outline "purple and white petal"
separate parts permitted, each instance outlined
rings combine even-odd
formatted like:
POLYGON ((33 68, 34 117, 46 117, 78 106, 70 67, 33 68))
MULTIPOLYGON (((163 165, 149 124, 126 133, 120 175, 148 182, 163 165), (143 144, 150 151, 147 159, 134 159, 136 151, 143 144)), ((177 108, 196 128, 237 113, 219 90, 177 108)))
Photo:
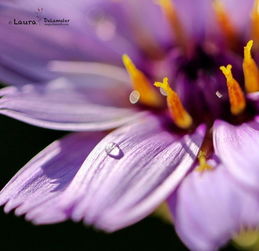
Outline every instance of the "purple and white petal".
POLYGON ((69 80, 61 78, 52 81, 42 86, 34 85, 26 85, 22 87, 2 89, 0 95, 4 95, 0 100, 0 114, 6 115, 33 125, 52 129, 77 131, 92 130, 103 130, 116 127, 133 119, 137 116, 140 116, 136 109, 129 108, 130 104, 128 96, 130 92, 128 86, 120 82, 99 76, 89 75, 84 78, 86 82, 81 82, 81 78, 73 77, 69 80))
POLYGON ((219 157, 222 161, 225 166, 228 170, 236 179, 245 184, 258 191, 259 189, 259 156, 258 152, 259 146, 259 123, 255 122, 244 123, 240 125, 233 125, 219 120, 215 122, 213 130, 213 136, 215 152, 219 157))
POLYGON ((48 214, 46 214, 46 209, 36 208, 27 214, 27 218, 38 224, 45 224, 51 218, 57 214, 65 214, 69 210, 72 219, 76 221, 82 220, 87 224, 93 225, 97 228, 107 231, 114 231, 134 223, 143 218, 153 211, 156 207, 170 195, 191 167, 195 159, 201 145, 204 135, 205 127, 201 126, 192 134, 184 136, 177 136, 172 131, 167 129, 167 126, 161 118, 153 115, 149 115, 128 126, 116 130, 111 133, 100 142, 89 155, 85 161, 69 186, 63 194, 49 202, 48 214))
POLYGON ((255 228, 259 223, 259 201, 257 193, 253 193, 246 187, 241 186, 231 175, 226 168, 215 157, 207 162, 215 169, 202 172, 194 170, 185 178, 177 190, 168 201, 173 217, 176 230, 182 240, 190 250, 199 251, 208 251, 217 250, 228 241, 236 234, 243 229, 247 229, 255 228))
MULTIPOLYGON (((44 206, 52 198, 57 196, 64 191, 73 179, 86 157, 99 141, 104 137, 104 133, 74 133, 54 142, 38 154, 19 171, 2 190, 0 194, 0 204, 5 205, 4 210, 8 212, 14 209, 16 214, 19 215, 26 213, 36 207, 41 207, 44 211, 44 206)), ((65 219, 66 218, 60 215, 56 215, 49 219, 50 222, 57 222, 65 219)))

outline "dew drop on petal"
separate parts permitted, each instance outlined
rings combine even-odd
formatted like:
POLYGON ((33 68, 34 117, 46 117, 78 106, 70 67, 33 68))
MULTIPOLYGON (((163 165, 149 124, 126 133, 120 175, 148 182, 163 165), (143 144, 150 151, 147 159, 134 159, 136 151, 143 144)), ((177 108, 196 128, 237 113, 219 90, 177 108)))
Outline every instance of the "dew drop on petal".
POLYGON ((118 159, 122 157, 123 155, 123 153, 118 144, 114 143, 115 142, 112 142, 108 143, 105 147, 105 151, 107 154, 108 155, 111 157, 118 159))
POLYGON ((139 101, 140 97, 140 93, 137 91, 135 90, 131 92, 129 96, 129 100, 131 104, 135 104, 139 101))
POLYGON ((23 85, 22 90, 25 92, 30 92, 34 90, 34 86, 29 84, 24 86, 23 85))
POLYGON ((160 86, 160 92, 163 96, 167 96, 167 95, 166 91, 162 88, 160 86))
POLYGON ((88 15, 87 15, 91 25, 92 25, 95 30, 96 34, 99 38, 100 39, 104 41, 109 41, 113 39, 115 37, 116 33, 116 28, 117 30, 116 24, 113 18, 105 12, 96 7, 95 7, 88 9, 88 15))
POLYGON ((111 39, 115 36, 116 28, 115 24, 110 20, 100 20, 96 25, 96 33, 99 38, 104 41, 106 41, 113 40, 111 39))
POLYGON ((216 95, 218 98, 222 98, 223 96, 221 92, 217 91, 216 94, 216 95))

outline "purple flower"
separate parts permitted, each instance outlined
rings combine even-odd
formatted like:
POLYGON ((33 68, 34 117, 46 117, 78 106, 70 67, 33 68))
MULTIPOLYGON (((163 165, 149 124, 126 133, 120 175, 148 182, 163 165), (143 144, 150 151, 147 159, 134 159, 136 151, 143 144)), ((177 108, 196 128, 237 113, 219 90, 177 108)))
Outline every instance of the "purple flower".
POLYGON ((135 1, 76 1, 72 4, 32 3, 25 5, 6 3, 1 5, 0 25, 4 35, 1 45, 0 65, 2 66, 0 76, 3 81, 12 85, 1 90, 0 113, 34 125, 53 129, 75 131, 66 137, 51 144, 25 165, 1 191, 0 202, 7 213, 15 208, 15 213, 37 224, 55 223, 68 219, 85 222, 105 231, 115 231, 138 221, 150 213, 163 201, 167 200, 176 230, 183 241, 191 250, 216 250, 240 231, 259 228, 259 157, 258 153, 259 143, 259 72, 257 67, 259 42, 259 1, 217 1, 200 0, 194 3, 186 0, 159 0, 156 4, 149 0, 135 1), (11 18, 28 19, 39 7, 43 9, 41 17, 70 19, 69 25, 64 27, 40 25, 19 27, 6 22, 11 18), (125 67, 121 67, 121 56, 125 67))

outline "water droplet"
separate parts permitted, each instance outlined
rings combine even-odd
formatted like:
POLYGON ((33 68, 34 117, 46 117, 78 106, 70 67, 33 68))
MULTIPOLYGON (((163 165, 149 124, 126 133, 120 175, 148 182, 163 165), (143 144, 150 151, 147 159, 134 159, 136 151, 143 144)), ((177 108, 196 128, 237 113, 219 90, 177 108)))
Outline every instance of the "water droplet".
POLYGON ((166 91, 162 88, 160 88, 160 92, 163 96, 167 96, 167 95, 166 91))
POLYGON ((100 20, 96 25, 96 33, 99 38, 104 41, 108 41, 112 40, 112 39, 115 35, 116 31, 116 27, 114 23, 110 20, 100 20))
POLYGON ((223 96, 221 92, 217 91, 216 94, 216 95, 218 98, 222 98, 223 96))
POLYGON ((118 144, 114 143, 115 142, 111 142, 107 144, 105 148, 105 152, 111 157, 118 159, 122 157, 123 155, 123 153, 118 144))
POLYGON ((35 90, 35 86, 31 85, 28 84, 28 85, 23 86, 22 88, 23 92, 33 92, 31 91, 35 90))
POLYGON ((109 41, 113 39, 116 34, 116 29, 117 29, 115 21, 112 17, 103 11, 96 7, 93 7, 88 10, 88 16, 90 23, 93 27, 95 30, 96 34, 101 40, 105 41, 109 41))
POLYGON ((135 90, 131 92, 129 96, 129 100, 131 104, 135 104, 139 101, 140 97, 140 93, 137 91, 135 90))

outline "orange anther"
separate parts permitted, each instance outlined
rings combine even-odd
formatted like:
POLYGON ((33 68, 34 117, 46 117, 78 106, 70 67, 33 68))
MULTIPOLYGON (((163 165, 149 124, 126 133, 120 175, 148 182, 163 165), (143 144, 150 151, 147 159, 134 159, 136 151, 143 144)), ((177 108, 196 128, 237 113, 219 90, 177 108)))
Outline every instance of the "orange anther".
POLYGON ((167 103, 170 114, 175 124, 179 127, 183 129, 187 129, 191 127, 192 123, 192 118, 189 114, 185 109, 181 101, 176 92, 173 91, 170 86, 168 82, 168 78, 164 78, 162 82, 155 82, 155 86, 163 89, 167 95, 167 103))

